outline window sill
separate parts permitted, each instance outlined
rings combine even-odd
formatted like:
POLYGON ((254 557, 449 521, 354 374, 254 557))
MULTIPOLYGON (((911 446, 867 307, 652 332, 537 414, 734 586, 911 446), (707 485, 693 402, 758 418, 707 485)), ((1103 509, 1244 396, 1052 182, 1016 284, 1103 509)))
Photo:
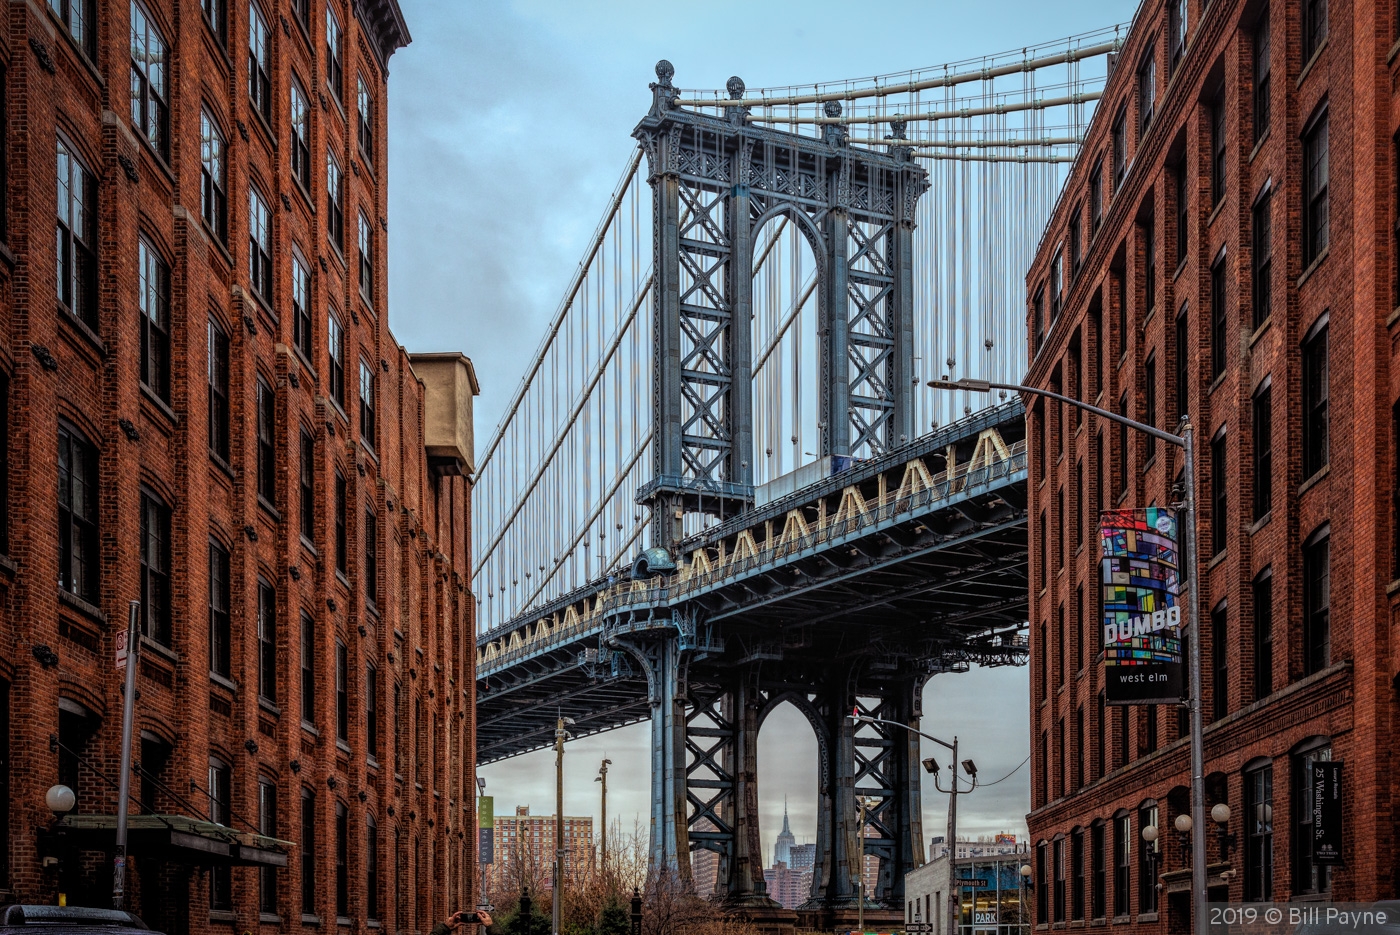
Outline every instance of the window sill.
POLYGON ((46 10, 50 23, 56 27, 56 31, 62 36, 68 49, 75 54, 97 83, 100 89, 105 90, 106 84, 97 66, 88 56, 86 52, 73 38, 67 27, 50 10, 46 10))
POLYGON ((1385 323, 1387 328, 1391 327, 1398 321, 1400 321, 1400 307, 1396 307, 1387 318, 1385 323))
POLYGON ((1329 35, 1323 39, 1301 70, 1296 82, 1295 87, 1300 88, 1312 70, 1319 61, 1328 47, 1330 39, 1330 32, 1329 35))
POLYGON ((354 924, 350 918, 341 916, 337 916, 336 921, 337 926, 345 928, 349 928, 354 924))
MULTIPOLYGON (((300 196, 313 218, 316 214, 315 202, 307 188, 300 179, 293 177, 293 188, 300 196)), ((296 135, 293 135, 294 140, 296 135)))
POLYGON ((348 755, 348 754, 352 753, 352 749, 346 741, 341 739, 336 739, 336 746, 337 750, 348 755))
POLYGON ((1149 913, 1140 913, 1136 918, 1137 923, 1156 923, 1159 919, 1159 915, 1156 911, 1149 913))
POLYGON ((350 587, 350 582, 344 571, 337 569, 335 573, 336 578, 344 588, 348 590, 350 587))
POLYGON ((180 661, 180 656, 175 650, 160 643, 148 636, 143 635, 141 638, 141 645, 142 649, 149 649, 157 654, 173 665, 180 661))
POLYGON ((280 719, 281 714, 281 710, 274 701, 268 698, 260 693, 258 697, 258 704, 260 709, 269 713, 275 718, 280 719))
POLYGON ((171 424, 171 428, 178 426, 180 422, 179 416, 171 408, 149 385, 142 381, 140 387, 143 398, 154 406, 171 424))
POLYGON ((235 924, 237 920, 236 913, 232 911, 216 910, 209 910, 209 921, 215 923, 235 924))
POLYGON ((1319 483, 1330 474, 1330 464, 1326 464, 1301 484, 1298 489, 1298 495, 1300 496, 1307 491, 1319 483))
POLYGON ((1252 163, 1261 150, 1265 142, 1269 139, 1271 132, 1271 127, 1265 130, 1263 134, 1255 143, 1248 158, 1249 163, 1252 163))
POLYGON ((1255 522, 1248 531, 1250 536, 1254 536, 1266 526, 1270 521, 1272 517, 1272 511, 1269 512, 1255 522))
POLYGON ((3 262, 13 272, 17 262, 13 253, 9 246, 3 242, 0 242, 0 262, 3 262))
POLYGON ((236 683, 227 677, 211 671, 209 675, 211 683, 220 687, 233 694, 237 693, 238 687, 236 683))
POLYGON ((223 458, 211 450, 209 454, 211 462, 232 481, 236 481, 236 476, 233 469, 223 458))
POLYGON ((1155 466, 1157 455, 1154 453, 1144 464, 1141 470, 1142 475, 1148 474, 1155 466))
POLYGON ((305 925, 319 926, 321 924, 321 920, 319 916, 312 914, 307 914, 303 913, 301 916, 301 922, 305 925))
POLYGON ((1206 226, 1207 231, 1222 212, 1227 200, 1225 197, 1221 197, 1220 201, 1214 205, 1207 219, 1206 226))
POLYGON ((1297 287, 1301 288, 1304 283, 1308 280, 1323 263, 1327 258, 1330 251, 1330 243, 1318 255, 1301 275, 1297 282, 1297 287))
POLYGON ((370 930, 378 930, 381 924, 378 920, 370 919, 365 922, 366 928, 370 930))
POLYGON ((266 924, 280 924, 281 920, 281 917, 275 913, 261 912, 259 914, 259 922, 266 924))
POLYGON ((7 555, 0 554, 0 573, 11 578, 15 577, 17 570, 17 563, 7 555))
POLYGON ((380 467, 380 460, 373 445, 362 436, 359 439, 360 446, 374 463, 376 467, 380 467))
POLYGON ((275 523, 279 524, 283 521, 280 513, 273 504, 268 501, 260 491, 257 495, 258 506, 266 512, 274 519, 275 523))
POLYGON ((1228 547, 1220 551, 1211 557, 1207 565, 1207 572, 1211 571, 1223 561, 1228 555, 1228 547))
POLYGON ((314 366, 303 352, 301 348, 294 345, 293 350, 300 364, 310 376, 313 384, 319 383, 319 376, 314 366))
POLYGON ((69 591, 60 587, 58 594, 60 602, 75 610, 92 621, 105 625, 108 621, 104 612, 96 606, 91 604, 69 591))
POLYGON ((1131 917, 1127 915, 1123 915, 1121 916, 1116 916, 1111 920, 1111 924, 1116 925, 1127 924, 1131 924, 1131 917))
POLYGON ((1212 382, 1207 391, 1207 396, 1211 395, 1224 383, 1229 371, 1228 365, 1225 370, 1215 377, 1212 382))
POLYGON ((253 116, 255 125, 257 125, 265 136, 267 142, 274 153, 278 150, 278 142, 276 136, 268 123, 268 119, 256 107, 249 98, 249 113, 253 116))
POLYGON ((1181 257, 1172 275, 1172 282, 1175 283, 1179 278, 1186 267, 1187 263, 1187 257, 1181 257))
POLYGON ((211 228, 201 215, 199 223, 207 238, 214 246, 218 255, 222 258, 228 269, 232 270, 234 266, 234 260, 225 241, 225 237, 221 236, 211 228))
POLYGON ((95 331, 64 305, 60 302, 58 306, 60 313, 59 317, 78 332, 80 336, 86 340, 98 354, 99 357, 105 357, 105 344, 95 331))
POLYGON ((319 738, 320 734, 318 729, 310 722, 304 719, 301 722, 301 729, 314 737, 319 738))
POLYGON ((300 537, 301 546, 315 558, 319 558, 319 554, 313 542, 303 534, 300 537))
POLYGON ((333 397, 329 396, 324 398, 334 412, 339 415, 342 426, 342 430, 348 434, 349 428, 349 421, 345 411, 340 402, 333 397))
POLYGON ((1249 339, 1248 344, 1251 349, 1263 336, 1270 328, 1272 323, 1272 315, 1263 321, 1260 325, 1256 327, 1249 339))

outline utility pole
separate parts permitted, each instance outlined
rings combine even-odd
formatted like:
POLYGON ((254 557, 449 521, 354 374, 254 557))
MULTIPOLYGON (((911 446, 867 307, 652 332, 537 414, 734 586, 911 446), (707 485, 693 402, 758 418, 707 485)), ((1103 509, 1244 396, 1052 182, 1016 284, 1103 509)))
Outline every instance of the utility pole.
POLYGON ((574 723, 573 719, 561 716, 557 719, 555 736, 556 772, 555 858, 553 872, 552 914, 553 935, 560 935, 562 924, 562 891, 564 884, 564 838, 563 769, 564 743, 570 736, 565 728, 574 723))
POLYGON ((958 783, 957 778, 958 752, 958 739, 956 734, 951 745, 952 759, 950 766, 952 780, 949 796, 947 829, 949 851, 948 856, 949 882, 948 901, 948 918, 947 935, 957 935, 957 909, 959 897, 956 882, 956 832, 958 783))
POLYGON ((130 791, 130 779, 132 760, 131 748, 133 736, 137 664, 139 652, 141 602, 132 599, 129 603, 129 620, 124 658, 125 672, 120 760, 119 790, 113 863, 113 907, 117 910, 124 910, 127 837, 127 816, 130 791))
POLYGON ((607 818, 607 778, 608 768, 612 761, 605 757, 601 762, 598 776, 594 780, 601 783, 601 835, 600 839, 601 857, 601 869, 606 875, 607 869, 607 835, 608 831, 607 818))

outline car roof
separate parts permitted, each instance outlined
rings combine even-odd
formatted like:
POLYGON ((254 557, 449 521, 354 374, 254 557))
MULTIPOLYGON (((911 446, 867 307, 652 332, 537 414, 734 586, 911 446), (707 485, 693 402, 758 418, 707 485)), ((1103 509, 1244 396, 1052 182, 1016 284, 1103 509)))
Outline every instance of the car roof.
POLYGON ((135 914, 119 910, 88 907, 18 904, 0 908, 0 927, 7 928, 36 925, 61 926, 78 926, 97 929, 150 931, 144 922, 135 914))

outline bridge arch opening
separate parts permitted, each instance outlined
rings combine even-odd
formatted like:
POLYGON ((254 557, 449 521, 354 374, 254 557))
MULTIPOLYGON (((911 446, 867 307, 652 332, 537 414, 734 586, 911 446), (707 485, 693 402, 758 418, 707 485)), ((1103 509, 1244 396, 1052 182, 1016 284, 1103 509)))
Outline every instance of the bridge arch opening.
POLYGON ((821 745, 809 719, 791 699, 780 699, 767 710, 759 729, 758 800, 762 862, 769 897, 783 903, 799 905, 810 897, 813 871, 812 860, 820 814, 821 776, 821 745), (786 870, 776 867, 780 849, 787 854, 786 870), (765 751, 782 751, 780 755, 764 755, 765 751), (782 834, 785 830, 792 836, 790 841, 782 834))
POLYGON ((795 210, 785 208, 768 213, 753 234, 753 265, 752 378, 754 417, 754 483, 761 485, 820 459, 822 443, 818 423, 820 384, 818 320, 820 264, 812 242, 818 235, 808 218, 795 210))

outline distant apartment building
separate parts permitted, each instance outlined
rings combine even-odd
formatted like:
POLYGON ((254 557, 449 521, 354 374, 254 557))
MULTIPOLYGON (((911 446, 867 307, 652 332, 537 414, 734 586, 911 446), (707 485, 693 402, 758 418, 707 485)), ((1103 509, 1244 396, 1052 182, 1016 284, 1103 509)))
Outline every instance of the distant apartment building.
MULTIPOLYGON (((796 909, 809 899, 811 894, 813 875, 811 863, 804 869, 790 866, 786 861, 775 861, 773 866, 763 870, 768 895, 786 909, 796 909)), ((813 845, 806 845, 811 850, 813 845)), ((796 851, 796 845, 791 849, 796 851)))
MULTIPOLYGON (((517 806, 514 816, 495 817, 496 860, 488 870, 487 892, 491 895, 514 892, 525 884, 537 890, 548 889, 552 886, 556 825, 556 817, 552 815, 531 815, 527 806, 517 806)), ((566 879, 577 879, 592 869, 595 863, 595 844, 592 818, 565 816, 564 821, 564 872, 566 879)))

